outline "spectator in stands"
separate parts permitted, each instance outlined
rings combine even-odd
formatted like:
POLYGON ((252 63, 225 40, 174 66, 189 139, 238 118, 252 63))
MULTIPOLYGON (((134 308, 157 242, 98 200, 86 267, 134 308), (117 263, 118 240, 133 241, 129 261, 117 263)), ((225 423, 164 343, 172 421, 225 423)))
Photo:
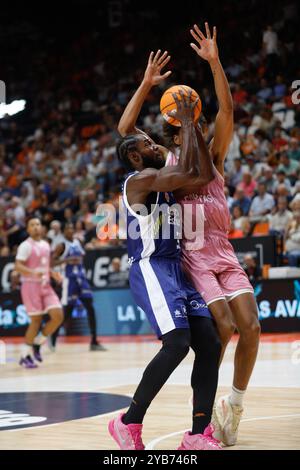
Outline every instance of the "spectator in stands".
POLYGON ((249 217, 244 217, 244 218, 241 225, 243 237, 249 237, 252 235, 253 227, 250 221, 249 217))
POLYGON ((264 181, 260 181, 258 185, 258 194, 253 200, 250 208, 249 215, 252 221, 260 221, 264 220, 266 215, 269 214, 274 206, 274 197, 270 194, 266 192, 266 186, 264 181))
POLYGON ((278 166, 278 170, 283 170, 292 183, 293 184, 297 178, 297 171, 299 170, 300 166, 299 162, 295 160, 290 159, 287 152, 282 152, 280 158, 280 165, 278 166))
POLYGON ((75 223, 75 225, 74 238, 79 240, 82 244, 84 244, 85 238, 85 234, 84 225, 82 221, 81 220, 77 220, 75 223))
POLYGON ((288 210, 288 201, 286 197, 279 197, 278 199, 277 206, 272 212, 269 219, 269 230, 271 235, 283 235, 286 229, 289 225, 293 217, 292 212, 288 210))
POLYGON ((236 205, 237 206, 233 207, 232 214, 233 225, 235 229, 240 230, 242 230, 243 222, 245 217, 244 216, 243 211, 240 206, 236 205))
POLYGON ((232 210, 233 210, 235 206, 239 206, 241 209, 244 215, 248 215, 249 210, 251 205, 251 199, 246 196, 243 189, 241 188, 237 188, 234 194, 234 200, 232 206, 232 210))
POLYGON ((50 229, 47 233, 47 238, 50 240, 51 250, 54 250, 56 246, 64 241, 64 236, 61 229, 61 225, 60 221, 56 220, 53 220, 50 224, 50 229))
POLYGON ((260 89, 257 93, 257 96, 260 101, 264 103, 268 101, 271 97, 273 93, 272 90, 272 89, 268 84, 267 80, 263 78, 262 80, 261 78, 260 89))
POLYGON ((243 170, 241 158, 235 158, 233 162, 234 164, 234 166, 232 171, 230 174, 230 185, 234 187, 237 187, 240 182, 242 181, 243 177, 243 170))
POLYGON ((298 267, 300 260, 300 210, 294 210, 293 213, 293 217, 286 231, 285 240, 285 248, 288 259, 289 266, 298 267))
POLYGON ((275 151, 278 152, 284 151, 287 150, 288 146, 288 141, 285 135, 285 134, 280 126, 276 126, 273 132, 272 144, 275 151))
POLYGON ((273 29, 272 25, 268 25, 263 33, 263 52, 266 58, 266 75, 270 77, 274 77, 277 73, 278 67, 278 56, 279 52, 278 41, 278 37, 277 33, 273 29))
POLYGON ((273 193, 274 191, 274 186, 276 182, 276 177, 274 176, 274 172, 272 168, 270 166, 266 166, 266 167, 262 169, 262 177, 264 181, 266 188, 267 192, 269 193, 273 193))
POLYGON ((300 162, 300 150, 299 143, 298 139, 292 137, 289 143, 289 148, 287 152, 289 158, 298 162, 300 162))
POLYGON ((262 271, 260 267, 257 264, 256 260, 251 253, 244 255, 243 263, 243 267, 253 287, 255 287, 257 281, 261 280, 262 276, 262 271))
POLYGON ((257 183, 253 178, 251 174, 248 170, 244 170, 242 181, 238 184, 237 188, 243 190, 246 197, 252 198, 254 194, 255 190, 257 186, 257 183))
POLYGON ((286 173, 284 169, 280 169, 278 168, 276 172, 276 181, 274 182, 273 191, 275 193, 277 188, 279 184, 280 185, 284 184, 284 185, 288 190, 290 193, 292 186, 290 180, 286 177, 286 173))
POLYGON ((13 197, 11 201, 11 205, 12 211, 13 216, 16 222, 22 225, 25 225, 25 211, 21 203, 21 202, 20 198, 16 197, 13 197))

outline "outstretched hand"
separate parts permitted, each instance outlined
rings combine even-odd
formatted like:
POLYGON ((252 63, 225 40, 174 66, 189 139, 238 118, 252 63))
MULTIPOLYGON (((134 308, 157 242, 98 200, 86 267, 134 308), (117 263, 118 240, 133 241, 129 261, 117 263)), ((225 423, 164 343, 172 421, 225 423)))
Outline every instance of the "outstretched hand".
POLYGON ((190 43, 191 46, 201 58, 210 62, 216 60, 218 57, 218 49, 216 41, 217 31, 215 25, 213 28, 213 35, 212 39, 208 23, 206 21, 205 25, 206 33, 206 37, 195 23, 194 27, 189 31, 195 40, 199 44, 190 43))
POLYGON ((182 124, 188 122, 193 122, 194 118, 194 110, 197 105, 199 98, 192 102, 192 90, 189 91, 187 95, 185 95, 184 90, 179 90, 180 99, 176 93, 172 93, 173 98, 176 104, 176 109, 173 110, 167 113, 169 117, 179 120, 182 124))
POLYGON ((150 54, 144 76, 144 82, 145 82, 152 86, 157 85, 170 76, 172 72, 168 71, 161 75, 162 70, 170 60, 171 56, 169 56, 166 50, 162 55, 161 50, 158 50, 154 56, 153 50, 150 54))

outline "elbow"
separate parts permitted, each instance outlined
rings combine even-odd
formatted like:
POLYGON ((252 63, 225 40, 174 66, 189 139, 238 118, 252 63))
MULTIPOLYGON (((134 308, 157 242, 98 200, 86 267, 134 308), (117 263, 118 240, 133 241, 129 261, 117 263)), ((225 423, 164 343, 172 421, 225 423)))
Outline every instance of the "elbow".
POLYGON ((120 123, 119 124, 117 128, 117 129, 119 133, 122 137, 125 137, 127 133, 126 134, 126 130, 125 126, 120 123))

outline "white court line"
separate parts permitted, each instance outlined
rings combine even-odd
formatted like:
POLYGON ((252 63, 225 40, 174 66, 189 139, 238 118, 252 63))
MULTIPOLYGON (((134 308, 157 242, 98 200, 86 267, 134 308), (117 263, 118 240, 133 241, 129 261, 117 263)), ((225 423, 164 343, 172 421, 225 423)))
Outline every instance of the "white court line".
MULTIPOLYGON (((151 441, 146 445, 145 450, 153 450, 158 443, 164 440, 177 435, 180 434, 184 434, 189 429, 185 429, 185 430, 178 431, 176 432, 161 436, 151 441)), ((300 414, 292 414, 290 415, 283 415, 271 416, 259 417, 242 419, 241 422, 268 420, 276 419, 291 418, 300 417, 300 414)))

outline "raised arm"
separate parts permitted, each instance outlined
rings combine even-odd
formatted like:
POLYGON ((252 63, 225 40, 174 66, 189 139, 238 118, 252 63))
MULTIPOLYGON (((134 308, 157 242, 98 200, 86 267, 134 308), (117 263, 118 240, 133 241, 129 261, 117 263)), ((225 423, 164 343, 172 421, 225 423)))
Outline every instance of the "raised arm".
POLYGON ((208 61, 213 75, 216 94, 218 99, 219 109, 216 117, 214 137, 210 147, 210 151, 215 165, 222 175, 224 172, 224 160, 228 151, 229 146, 231 142, 233 133, 233 107, 232 98, 229 85, 219 57, 218 49, 216 41, 217 34, 216 27, 213 28, 213 35, 212 39, 208 23, 205 23, 206 33, 206 38, 197 25, 194 25, 194 29, 189 30, 193 37, 198 44, 191 43, 191 46, 202 59, 208 61))
POLYGON ((161 74, 162 69, 166 66, 170 59, 167 50, 162 55, 160 50, 158 50, 155 55, 151 51, 148 61, 147 67, 145 71, 144 77, 142 82, 127 105, 122 115, 118 125, 118 130, 122 137, 131 134, 142 133, 142 131, 136 128, 136 122, 140 113, 143 104, 148 94, 153 86, 157 85, 167 78, 171 73, 171 71, 161 74))
POLYGON ((172 116, 181 121, 182 133, 182 139, 181 152, 178 165, 164 167, 159 170, 148 168, 129 179, 127 188, 128 192, 127 195, 128 199, 131 203, 135 203, 135 196, 137 193, 146 195, 151 192, 164 191, 172 191, 191 184, 204 185, 209 183, 214 177, 214 172, 208 150, 204 142, 201 150, 200 150, 193 119, 195 106, 198 102, 191 103, 191 96, 185 97, 182 91, 180 91, 181 99, 179 100, 176 94, 172 94, 177 106, 177 111, 172 112, 172 116), (200 151, 205 153, 205 159, 210 162, 210 171, 203 172, 201 166, 200 151))

